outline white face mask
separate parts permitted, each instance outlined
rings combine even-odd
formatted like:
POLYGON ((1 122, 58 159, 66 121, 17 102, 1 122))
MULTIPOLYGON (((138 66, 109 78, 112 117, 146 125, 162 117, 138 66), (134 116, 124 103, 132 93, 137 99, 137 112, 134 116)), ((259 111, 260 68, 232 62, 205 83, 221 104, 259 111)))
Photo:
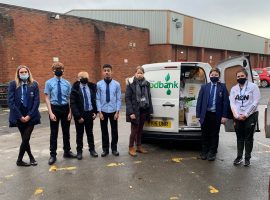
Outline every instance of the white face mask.
POLYGON ((22 81, 26 81, 29 77, 29 74, 20 74, 19 76, 22 81))

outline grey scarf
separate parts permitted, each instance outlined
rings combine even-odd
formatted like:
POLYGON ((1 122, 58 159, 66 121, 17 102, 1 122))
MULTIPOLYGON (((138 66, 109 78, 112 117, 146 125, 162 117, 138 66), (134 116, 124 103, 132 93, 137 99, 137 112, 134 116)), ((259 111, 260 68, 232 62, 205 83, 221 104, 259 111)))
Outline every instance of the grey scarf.
POLYGON ((145 79, 139 80, 135 78, 134 79, 134 80, 136 84, 136 99, 139 105, 140 109, 148 109, 149 107, 149 97, 147 85, 147 81, 145 79))

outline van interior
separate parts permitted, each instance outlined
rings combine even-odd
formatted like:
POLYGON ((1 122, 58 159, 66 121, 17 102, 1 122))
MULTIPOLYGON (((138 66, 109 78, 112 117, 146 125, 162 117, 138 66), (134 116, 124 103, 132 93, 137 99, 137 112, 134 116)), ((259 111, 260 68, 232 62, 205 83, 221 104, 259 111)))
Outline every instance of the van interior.
POLYGON ((180 89, 179 94, 179 127, 200 127, 199 121, 196 117, 196 107, 198 95, 201 87, 201 85, 205 84, 207 81, 206 75, 205 71, 201 68, 197 66, 190 66, 181 65, 180 89))

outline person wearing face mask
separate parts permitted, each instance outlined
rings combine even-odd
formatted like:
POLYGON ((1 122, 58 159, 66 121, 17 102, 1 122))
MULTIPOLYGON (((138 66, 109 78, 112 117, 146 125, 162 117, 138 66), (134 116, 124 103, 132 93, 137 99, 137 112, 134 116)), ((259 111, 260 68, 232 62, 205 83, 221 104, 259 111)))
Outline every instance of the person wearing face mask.
POLYGON ((29 68, 21 64, 17 69, 15 75, 15 79, 9 83, 8 90, 8 105, 10 109, 9 119, 9 123, 10 127, 18 127, 21 135, 22 141, 20 146, 18 158, 16 162, 17 166, 25 166, 23 167, 32 166, 36 166, 37 162, 32 154, 29 141, 35 125, 40 124, 40 114, 38 108, 40 103, 39 90, 38 84, 33 78, 29 68), (23 158, 26 151, 30 159, 30 163, 24 162, 23 158))
POLYGON ((137 156, 136 152, 141 153, 148 153, 143 147, 142 149, 141 140, 144 123, 147 119, 149 119, 151 114, 153 114, 153 109, 150 90, 150 84, 144 77, 144 70, 140 65, 136 69, 135 76, 126 80, 127 83, 125 96, 126 106, 126 121, 131 123, 131 132, 129 140, 129 154, 134 157, 137 156), (137 148, 134 148, 134 144, 136 144, 137 148))
POLYGON ((64 145, 63 146, 64 151, 63 158, 76 158, 77 156, 71 152, 70 141, 70 123, 72 115, 71 116, 71 111, 69 103, 69 99, 71 91, 71 85, 68 81, 63 78, 64 66, 61 62, 55 62, 52 66, 52 70, 54 74, 54 77, 46 81, 44 91, 46 104, 48 109, 49 116, 50 122, 50 157, 48 163, 50 166, 56 162, 57 139, 58 135, 59 123, 61 120, 61 124, 63 136, 63 141, 64 145))
POLYGON ((241 69, 236 72, 236 76, 238 84, 232 87, 230 94, 230 103, 235 122, 235 129, 237 140, 237 156, 234 161, 234 165, 240 165, 243 161, 242 156, 243 158, 243 151, 245 148, 245 161, 244 166, 249 166, 250 164, 251 153, 253 148, 253 138, 255 130, 256 125, 258 121, 258 106, 260 98, 260 91, 257 85, 247 80, 248 74, 245 69, 241 69))
POLYGON ((102 135, 102 145, 103 151, 101 155, 103 158, 109 154, 109 141, 108 124, 108 120, 110 120, 112 140, 111 141, 111 148, 113 156, 119 156, 119 153, 117 149, 118 137, 118 122, 119 114, 121 107, 121 88, 119 82, 112 79, 112 66, 109 64, 103 64, 103 73, 104 79, 99 81, 97 84, 97 93, 96 95, 97 109, 99 113, 100 123, 102 135))
POLYGON ((95 150, 93 130, 93 121, 95 120, 97 112, 96 103, 96 84, 89 82, 89 76, 87 72, 79 72, 78 75, 78 80, 73 84, 71 92, 70 99, 71 108, 75 123, 76 131, 77 155, 77 159, 80 160, 82 159, 83 141, 84 127, 86 132, 89 149, 90 155, 93 157, 99 157, 95 150))
POLYGON ((202 151, 200 155, 202 160, 214 161, 216 159, 216 155, 218 147, 220 126, 225 123, 228 117, 229 105, 229 99, 227 90, 225 85, 219 81, 220 75, 220 71, 217 67, 210 70, 209 75, 211 82, 201 86, 197 102, 196 111, 196 116, 199 120, 201 125, 202 133, 202 151))

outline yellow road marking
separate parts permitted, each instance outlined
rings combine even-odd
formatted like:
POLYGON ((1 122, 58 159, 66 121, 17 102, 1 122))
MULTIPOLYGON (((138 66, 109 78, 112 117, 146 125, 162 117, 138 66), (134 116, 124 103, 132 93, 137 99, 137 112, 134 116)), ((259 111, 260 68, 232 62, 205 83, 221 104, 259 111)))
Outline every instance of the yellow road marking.
POLYGON ((261 145, 269 148, 270 150, 270 145, 267 145, 260 142, 256 142, 261 145))
POLYGON ((43 189, 41 188, 37 188, 34 194, 34 195, 38 195, 43 193, 43 189))
POLYGON ((180 198, 176 197, 170 197, 170 200, 178 200, 180 198))
POLYGON ((207 187, 210 189, 210 193, 215 194, 213 193, 218 193, 220 191, 218 190, 212 186, 207 187))
POLYGON ((15 175, 12 174, 10 175, 5 176, 5 178, 7 178, 8 179, 13 177, 15 175))
POLYGON ((178 163, 179 163, 184 159, 182 158, 172 158, 172 161, 178 163))
POLYGON ((107 165, 107 167, 111 167, 124 166, 126 164, 122 163, 111 163, 107 165))
POLYGON ((50 172, 55 171, 61 171, 66 170, 67 171, 74 170, 78 167, 70 167, 60 168, 56 168, 58 167, 54 165, 50 167, 52 168, 49 169, 50 172))
POLYGON ((142 163, 142 161, 134 161, 134 164, 138 164, 142 163))

